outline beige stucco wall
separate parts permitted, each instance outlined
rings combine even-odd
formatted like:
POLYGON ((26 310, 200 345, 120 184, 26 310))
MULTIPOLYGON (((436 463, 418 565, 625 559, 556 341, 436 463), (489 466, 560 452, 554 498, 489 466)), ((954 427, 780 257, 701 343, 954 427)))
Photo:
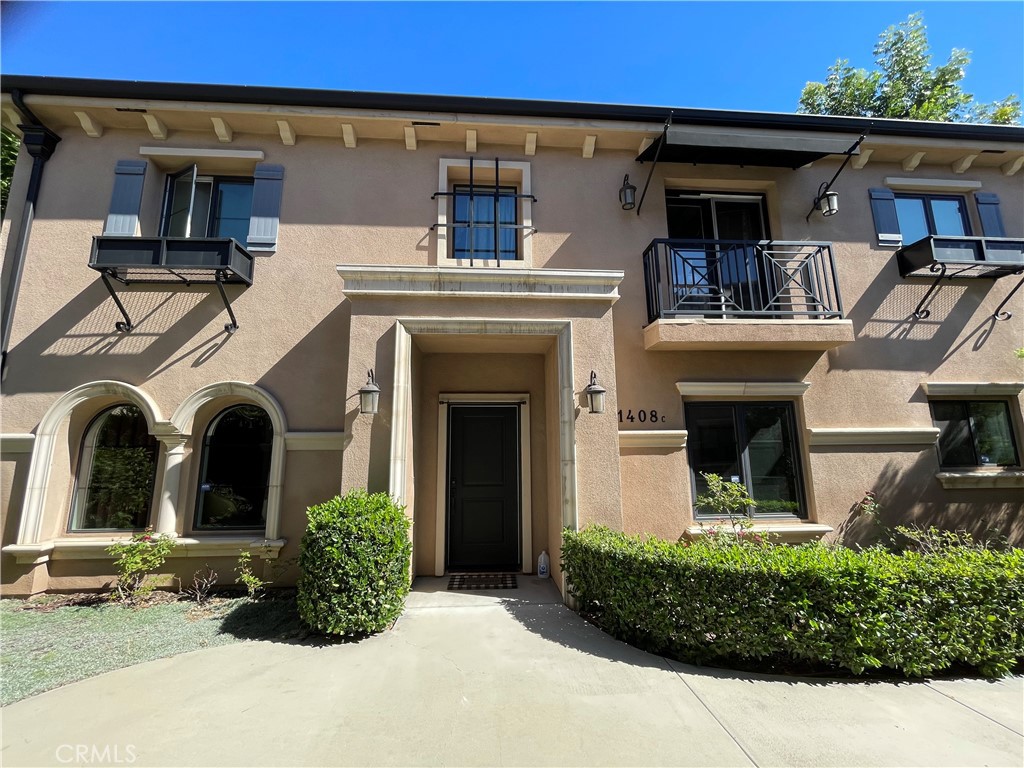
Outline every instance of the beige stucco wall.
MULTIPOLYGON (((1000 197, 1008 236, 1024 237, 1024 181, 987 167, 955 175, 947 163, 905 172, 898 163, 869 163, 862 170, 848 168, 840 178, 841 212, 832 218, 803 219, 821 181, 831 178, 838 164, 827 160, 799 170, 659 164, 640 214, 620 210, 616 193, 626 171, 641 188, 650 165, 637 166, 630 151, 600 151, 585 160, 577 149, 540 148, 529 158, 520 146, 481 144, 477 157, 530 162, 533 192, 533 266, 553 269, 624 270, 618 302, 496 298, 346 298, 336 264, 429 265, 437 263, 434 232, 439 160, 468 157, 463 144, 423 141, 411 152, 400 141, 364 140, 347 150, 336 139, 302 136, 293 147, 265 135, 236 133, 230 149, 263 149, 267 161, 286 167, 279 244, 274 256, 258 256, 252 288, 228 287, 241 329, 231 337, 222 330, 227 316, 214 288, 120 287, 118 291, 138 328, 125 337, 112 329, 120 317, 96 274, 86 267, 92 237, 102 232, 117 160, 137 158, 139 147, 156 143, 146 133, 111 129, 95 140, 70 126, 46 170, 13 330, 10 372, 3 385, 3 432, 32 432, 56 397, 83 383, 112 378, 136 385, 152 397, 166 418, 192 393, 213 382, 232 380, 259 385, 281 403, 291 431, 345 431, 353 437, 346 452, 288 451, 282 505, 283 557, 293 556, 305 521, 304 508, 342 488, 389 489, 396 321, 415 317, 567 320, 571 321, 578 525, 594 522, 675 539, 691 520, 687 451, 618 448, 617 432, 640 424, 617 424, 617 409, 655 409, 666 419, 657 428, 686 429, 677 381, 808 381, 811 387, 795 402, 804 427, 931 427, 923 381, 1022 381, 1024 370, 1011 351, 1024 337, 1024 290, 1009 302, 1010 322, 988 319, 1015 281, 958 281, 939 287, 927 321, 910 317, 928 284, 899 278, 892 249, 876 247, 867 191, 889 176, 977 180, 1000 197), (645 351, 642 331, 646 318, 641 252, 652 239, 666 235, 664 188, 767 192, 772 235, 777 239, 833 241, 842 299, 858 340, 830 351, 645 351), (370 367, 383 387, 379 416, 359 416, 357 393, 370 367), (579 397, 593 368, 609 393, 605 415, 587 414, 579 397)), ((1009 534, 1019 535, 1020 489, 947 491, 938 486, 935 449, 880 446, 875 450, 810 447, 802 441, 812 518, 837 527, 866 488, 888 494, 888 514, 960 524, 982 515, 1009 534)), ((448 350, 459 365, 438 366, 414 342, 409 506, 416 525, 417 569, 423 549, 431 553, 429 468, 433 461, 429 403, 433 388, 456 391, 474 379, 473 351, 448 350)), ((542 472, 535 476, 535 553, 548 546, 557 575, 557 543, 563 522, 557 471, 557 376, 550 352, 531 352, 522 371, 516 353, 499 355, 535 394, 532 427, 544 434, 542 472)), ((55 535, 65 524, 81 430, 98 402, 74 414, 55 460, 44 526, 55 535)), ((4 544, 17 528, 25 459, 4 457, 4 544)), ((106 565, 54 561, 52 585, 67 589, 98 583, 106 565)), ((160 170, 148 168, 141 233, 155 235, 163 182, 160 170)), ((179 526, 191 519, 197 469, 188 443, 179 503, 179 526)), ((27 180, 27 163, 18 166, 3 235, 9 251, 27 180)), ((212 133, 177 131, 166 145, 222 148, 212 133)), ((26 569, 3 555, 3 580, 11 591, 26 591, 26 569)), ((224 400, 196 418, 195 437, 224 400)))

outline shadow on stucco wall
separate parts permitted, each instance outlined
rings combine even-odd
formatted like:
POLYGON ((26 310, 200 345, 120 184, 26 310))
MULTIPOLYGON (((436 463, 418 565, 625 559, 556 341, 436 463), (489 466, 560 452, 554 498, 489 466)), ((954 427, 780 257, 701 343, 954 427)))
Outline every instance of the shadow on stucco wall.
POLYGON ((872 488, 880 511, 875 519, 860 513, 857 504, 852 505, 848 517, 836 528, 846 546, 863 547, 878 543, 888 543, 895 527, 917 525, 924 527, 934 526, 943 530, 966 531, 977 541, 993 543, 1003 539, 1016 546, 1024 546, 1024 517, 1021 513, 1021 489, 986 489, 944 490, 936 477, 934 456, 926 451, 921 454, 911 467, 903 469, 891 459, 885 463, 872 488))
POLYGON ((351 305, 347 300, 336 305, 323 319, 289 348, 255 383, 279 397, 287 414, 289 429, 295 431, 348 430, 345 417, 346 397, 353 394, 344 392, 348 376, 351 305))
POLYGON ((846 316, 854 323, 857 342, 829 352, 829 370, 890 369, 932 372, 953 354, 969 344, 972 351, 979 351, 995 335, 1014 333, 1010 328, 1003 329, 989 316, 985 316, 964 338, 960 337, 974 319, 982 303, 993 289, 994 281, 978 280, 957 282, 943 281, 927 300, 925 307, 931 314, 922 320, 912 314, 931 286, 931 280, 899 278, 894 264, 879 272, 846 316))
MULTIPOLYGON (((118 293, 135 327, 131 333, 123 334, 115 330, 114 323, 123 319, 101 282, 97 280, 56 311, 11 350, 9 374, 3 385, 7 394, 43 391, 66 391, 84 382, 109 378, 139 384, 193 355, 193 367, 202 365, 225 344, 229 336, 222 328, 197 344, 193 342, 224 309, 220 297, 207 286, 173 288, 154 286, 133 286, 118 293), (182 353, 182 339, 191 345, 182 353), (32 361, 30 366, 19 362, 32 361)), ((232 301, 239 295, 237 289, 228 291, 232 301)))

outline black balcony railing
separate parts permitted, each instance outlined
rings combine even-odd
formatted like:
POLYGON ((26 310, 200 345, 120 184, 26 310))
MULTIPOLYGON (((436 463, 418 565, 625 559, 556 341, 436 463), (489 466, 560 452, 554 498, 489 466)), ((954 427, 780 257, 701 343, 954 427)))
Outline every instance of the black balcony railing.
POLYGON ((233 238, 195 238, 99 236, 94 238, 89 267, 122 281, 141 282, 171 281, 186 284, 215 282, 253 284, 254 257, 233 238))
POLYGON ((1024 240, 1009 238, 993 238, 950 236, 929 236, 902 247, 896 252, 897 262, 902 277, 923 277, 934 278, 937 274, 946 277, 972 278, 976 277, 995 279, 1024 272, 1024 240))
POLYGON ((681 317, 729 318, 770 318, 841 319, 843 312, 831 244, 813 242, 693 240, 655 239, 643 254, 648 314, 648 322, 681 317))

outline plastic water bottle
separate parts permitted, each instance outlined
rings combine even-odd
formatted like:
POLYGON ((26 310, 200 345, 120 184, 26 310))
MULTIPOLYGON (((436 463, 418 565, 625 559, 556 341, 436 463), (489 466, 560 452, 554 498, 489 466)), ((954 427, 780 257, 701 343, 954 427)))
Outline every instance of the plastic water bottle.
POLYGON ((550 559, 545 549, 540 555, 538 559, 537 570, 537 574, 539 578, 548 578, 550 574, 550 559))

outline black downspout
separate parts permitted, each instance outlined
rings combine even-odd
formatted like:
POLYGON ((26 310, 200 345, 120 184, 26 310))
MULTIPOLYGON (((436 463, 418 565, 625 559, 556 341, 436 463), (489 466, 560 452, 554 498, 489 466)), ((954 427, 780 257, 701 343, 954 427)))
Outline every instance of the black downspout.
POLYGON ((35 209, 39 196, 45 163, 52 155, 61 137, 43 125, 24 103, 21 92, 16 89, 11 92, 12 101, 29 122, 18 126, 23 133, 23 143, 33 162, 20 228, 13 253, 14 258, 2 311, 2 346, 0 350, 0 380, 6 379, 8 369, 8 353, 13 321, 35 209))

